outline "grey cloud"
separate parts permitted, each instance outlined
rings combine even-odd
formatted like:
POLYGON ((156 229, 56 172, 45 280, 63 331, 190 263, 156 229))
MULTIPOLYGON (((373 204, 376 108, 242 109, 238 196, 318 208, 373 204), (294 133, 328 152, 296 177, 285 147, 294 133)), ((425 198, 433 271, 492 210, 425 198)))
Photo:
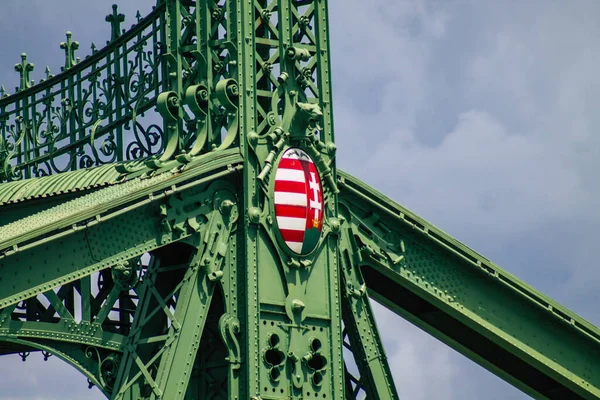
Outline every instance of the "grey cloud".
POLYGON ((452 349, 442 344, 434 338, 375 303, 374 310, 382 336, 385 342, 389 364, 393 372, 395 384, 401 398, 416 400, 427 400, 436 398, 449 399, 474 399, 485 398, 490 400, 521 399, 529 398, 517 389, 512 387, 473 362, 461 356, 452 349))
MULTIPOLYGON (((536 1, 507 4, 489 1, 391 1, 331 0, 330 11, 336 137, 339 150, 339 165, 424 217, 536 287, 598 324, 600 313, 593 308, 600 282, 592 250, 600 239, 600 186, 597 181, 600 148, 599 79, 597 72, 600 29, 595 20, 600 5, 592 0, 573 3, 536 1)), ((376 315, 401 397, 423 399, 525 398, 519 392, 422 332, 376 307, 376 315)), ((0 48, 0 81, 11 93, 19 77, 12 69, 22 51, 29 52, 30 60, 36 63, 35 80, 41 79, 46 63, 57 73, 63 59, 58 45, 68 29, 81 44, 80 56, 86 56, 91 40, 100 46, 109 38, 109 25, 103 20, 113 1, 79 2, 30 0, 3 4, 0 16, 0 37, 9 38, 0 48)), ((27 399, 57 396, 38 383, 48 371, 41 366, 28 369, 21 378, 10 378, 11 382, 32 382, 27 399)), ((85 379, 72 370, 52 367, 54 382, 73 382, 74 387, 85 387, 85 379)), ((134 21, 135 9, 149 10, 153 1, 122 2, 120 10, 128 16, 124 28, 134 21)), ((0 382, 6 388, 4 371, 16 369, 19 358, 0 358, 0 382)))
MULTIPOLYGON (((598 113, 598 76, 596 72, 600 30, 594 20, 599 4, 592 2, 573 4, 532 1, 508 6, 504 3, 465 1, 404 1, 394 12, 389 4, 348 1, 332 3, 332 33, 335 94, 334 103, 340 167, 352 173, 492 259, 511 272, 598 324, 600 315, 591 305, 599 288, 593 250, 598 240, 600 189, 597 178, 600 143, 598 113), (433 20, 415 9, 439 14, 435 29, 433 20)), ((388 317, 378 319, 393 371, 401 393, 405 390, 415 396, 433 397, 410 378, 441 384, 442 398, 519 398, 515 390, 435 341, 423 343, 415 331, 398 340, 409 329, 388 317), (438 362, 457 370, 451 379, 426 363, 440 352, 448 355, 438 362), (406 364, 398 361, 408 353, 400 347, 411 346, 422 357, 407 371, 406 364)))
POLYGON ((69 365, 53 356, 45 362, 40 352, 30 354, 26 362, 22 362, 19 355, 0 356, 0 381, 2 385, 2 392, 0 396, 3 400, 78 400, 82 399, 93 400, 105 399, 104 395, 95 387, 88 389, 87 381, 79 372, 69 365))
MULTIPOLYGON (((0 37, 2 41, 0 48, 0 58, 2 65, 0 72, 0 85, 4 85, 8 93, 14 93, 14 89, 18 84, 18 73, 14 72, 13 65, 19 62, 22 51, 28 54, 28 60, 36 65, 31 77, 37 81, 45 77, 44 71, 47 65, 55 75, 59 73, 64 61, 64 51, 60 49, 59 44, 66 40, 65 31, 73 32, 73 40, 80 41, 80 48, 75 55, 83 58, 91 53, 90 46, 93 41, 99 49, 110 39, 110 24, 104 21, 105 16, 112 13, 112 5, 115 1, 80 1, 58 0, 54 1, 34 0, 26 0, 17 2, 7 1, 1 3, 0 24, 0 37)), ((128 28, 136 21, 135 14, 137 9, 141 10, 142 15, 146 15, 154 2, 136 0, 119 3, 119 12, 127 16, 121 28, 128 28)))

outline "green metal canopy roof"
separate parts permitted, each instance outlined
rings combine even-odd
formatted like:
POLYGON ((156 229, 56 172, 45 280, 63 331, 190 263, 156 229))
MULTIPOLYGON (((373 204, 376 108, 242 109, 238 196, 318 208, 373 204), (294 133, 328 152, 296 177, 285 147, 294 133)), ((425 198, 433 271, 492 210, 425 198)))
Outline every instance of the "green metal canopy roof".
POLYGON ((126 175, 118 172, 115 168, 115 164, 107 164, 99 167, 77 170, 61 174, 56 174, 42 177, 16 181, 0 184, 0 205, 22 202, 29 199, 47 197, 67 193, 80 191, 105 186, 116 183, 126 177, 126 175))
MULTIPOLYGON (((76 170, 64 173, 9 182, 0 184, 0 205, 13 204, 36 198, 46 198, 62 194, 78 192, 99 188, 123 182, 143 174, 151 169, 145 166, 142 160, 124 163, 111 163, 96 167, 76 170), (118 168, 126 165, 132 172, 122 172, 125 168, 118 168)), ((190 167, 207 162, 215 157, 217 153, 208 153, 194 159, 189 165, 190 167)), ((237 149, 223 151, 218 157, 225 157, 238 152, 237 149)), ((155 174, 161 173, 166 171, 158 170, 155 174)))

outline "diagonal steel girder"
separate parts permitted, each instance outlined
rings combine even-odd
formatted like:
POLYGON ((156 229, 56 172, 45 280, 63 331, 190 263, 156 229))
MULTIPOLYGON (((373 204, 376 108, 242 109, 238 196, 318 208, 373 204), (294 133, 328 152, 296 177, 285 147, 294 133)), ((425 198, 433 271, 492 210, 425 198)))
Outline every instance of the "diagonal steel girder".
POLYGON ((340 208, 346 217, 341 229, 347 229, 351 238, 348 255, 348 261, 361 268, 360 273, 370 296, 391 310, 525 392, 536 398, 565 399, 595 399, 600 397, 600 331, 591 324, 510 274, 448 235, 352 176, 340 172, 340 208))
MULTIPOLYGON (((186 270, 189 276, 175 288, 173 294, 158 293, 149 275, 144 278, 142 288, 136 289, 142 302, 153 298, 170 320, 171 333, 153 338, 145 337, 141 341, 166 342, 157 360, 161 364, 156 372, 150 372, 135 353, 133 358, 146 381, 156 385, 156 393, 163 393, 174 399, 185 395, 195 357, 194 349, 198 348, 215 283, 222 274, 220 267, 237 213, 234 185, 222 183, 223 179, 239 170, 239 152, 202 157, 204 161, 182 173, 166 171, 155 177, 102 189, 36 215, 36 219, 49 222, 54 230, 48 229, 36 237, 29 231, 36 228, 36 222, 14 225, 24 227, 21 231, 6 228, 2 237, 4 249, 0 269, 14 278, 10 281, 3 279, 0 319, 0 341, 12 342, 16 352, 19 345, 55 354, 79 369, 108 396, 113 386, 106 384, 101 373, 93 373, 105 364, 97 350, 80 350, 81 344, 128 354, 133 344, 141 339, 133 334, 126 338, 102 330, 102 324, 116 298, 110 299, 116 292, 111 294, 92 321, 87 317, 79 324, 53 288, 88 278, 90 274, 108 268, 116 268, 125 261, 177 242, 189 242, 196 251, 186 270), (32 299, 43 292, 58 314, 61 324, 11 320, 11 314, 17 303, 32 299), (167 304, 175 294, 177 298, 177 308, 171 313, 167 304), (174 360, 185 357, 191 358, 184 366, 173 364, 174 360), (24 292, 18 284, 29 285, 29 289, 24 292), (73 327, 65 331, 62 321, 73 327), (98 365, 94 364, 94 351, 98 356, 98 365)), ((137 309, 135 322, 143 326, 142 315, 137 309)))
POLYGON ((210 154, 203 158, 202 163, 181 173, 165 173, 146 179, 138 179, 98 191, 4 226, 0 227, 0 268, 3 272, 0 282, 0 309, 48 290, 53 287, 69 282, 146 252, 174 240, 168 237, 162 237, 162 231, 159 201, 176 192, 234 173, 239 167, 241 159, 237 151, 224 154, 210 154), (15 279, 24 273, 28 274, 26 279, 15 279))

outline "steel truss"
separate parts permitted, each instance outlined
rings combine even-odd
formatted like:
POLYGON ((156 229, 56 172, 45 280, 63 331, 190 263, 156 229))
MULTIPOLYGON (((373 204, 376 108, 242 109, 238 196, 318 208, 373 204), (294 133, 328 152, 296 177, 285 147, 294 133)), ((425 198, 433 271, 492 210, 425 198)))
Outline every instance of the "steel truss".
POLYGON ((33 85, 30 78, 34 67, 24 55, 17 68, 21 85, 12 96, 0 90, 0 330, 0 354, 43 352, 45 358, 53 354, 77 368, 110 399, 398 399, 371 307, 371 298, 534 397, 558 399, 600 398, 600 330, 365 184, 336 169, 326 0, 164 0, 124 34, 119 26, 125 17, 115 7, 107 19, 111 26, 111 41, 82 61, 75 56, 80 45, 67 35, 64 70, 33 85), (322 218, 311 221, 319 236, 314 249, 299 254, 286 244, 276 210, 276 176, 284 151, 299 149, 313 164, 320 181, 312 181, 322 218))

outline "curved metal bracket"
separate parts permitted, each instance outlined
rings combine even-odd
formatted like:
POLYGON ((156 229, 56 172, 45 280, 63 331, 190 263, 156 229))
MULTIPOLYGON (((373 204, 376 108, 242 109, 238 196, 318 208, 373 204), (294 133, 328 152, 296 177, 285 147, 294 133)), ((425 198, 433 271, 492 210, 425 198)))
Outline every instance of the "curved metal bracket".
POLYGON ((189 163, 193 157, 199 154, 205 146, 208 138, 208 133, 210 122, 207 116, 207 111, 209 99, 209 92, 207 87, 202 84, 197 85, 192 85, 186 90, 184 103, 190 108, 196 117, 196 119, 201 126, 196 131, 196 139, 191 150, 187 153, 177 156, 177 161, 184 163, 189 163))
POLYGON ((166 162, 172 159, 179 146, 180 135, 179 134, 178 127, 180 107, 180 100, 177 94, 171 90, 160 94, 157 98, 157 109, 167 124, 165 135, 167 136, 165 150, 160 158, 148 160, 145 164, 149 167, 155 169, 167 167, 166 162))

